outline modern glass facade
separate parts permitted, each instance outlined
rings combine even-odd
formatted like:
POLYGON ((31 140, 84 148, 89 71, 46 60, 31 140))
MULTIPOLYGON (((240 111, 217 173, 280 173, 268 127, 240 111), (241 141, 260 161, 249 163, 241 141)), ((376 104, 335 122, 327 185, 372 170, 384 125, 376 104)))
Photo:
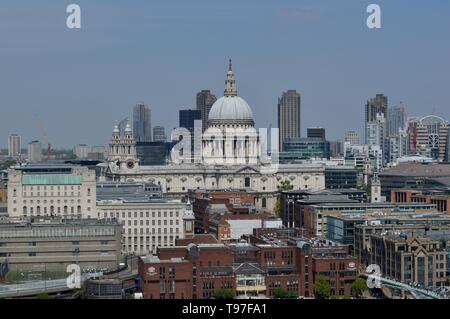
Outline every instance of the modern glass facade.
POLYGON ((280 162, 285 163, 292 162, 298 160, 314 158, 330 158, 330 146, 329 142, 321 138, 299 138, 297 139, 290 139, 286 140, 283 144, 283 152, 280 153, 280 162))

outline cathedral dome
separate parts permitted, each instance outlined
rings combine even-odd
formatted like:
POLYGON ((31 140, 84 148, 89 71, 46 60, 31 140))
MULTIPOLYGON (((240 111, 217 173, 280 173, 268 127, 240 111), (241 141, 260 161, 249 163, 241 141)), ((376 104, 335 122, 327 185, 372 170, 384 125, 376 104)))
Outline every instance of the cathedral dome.
POLYGON ((208 120, 212 122, 229 122, 238 124, 243 121, 248 122, 253 122, 253 115, 250 107, 245 100, 237 96, 223 96, 216 101, 213 105, 210 111, 209 115, 208 120))
POLYGON ((232 68, 231 59, 230 61, 225 82, 225 87, 224 96, 218 99, 211 108, 208 118, 208 124, 212 125, 221 124, 241 124, 254 125, 252 110, 245 100, 237 96, 237 92, 236 85, 232 68))

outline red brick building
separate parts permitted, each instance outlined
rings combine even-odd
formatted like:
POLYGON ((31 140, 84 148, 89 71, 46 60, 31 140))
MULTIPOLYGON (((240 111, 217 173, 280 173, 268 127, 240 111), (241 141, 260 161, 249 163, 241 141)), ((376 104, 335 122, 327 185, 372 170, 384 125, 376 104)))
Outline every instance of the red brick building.
POLYGON ((438 211, 443 213, 450 214, 450 194, 443 192, 439 190, 427 190, 405 189, 395 189, 391 191, 391 202, 396 203, 422 203, 435 204, 438 211))
POLYGON ((189 194, 190 201, 192 202, 194 215, 195 215, 195 232, 199 234, 202 233, 209 233, 209 219, 213 216, 219 214, 248 214, 256 212, 255 203, 255 197, 247 192, 238 190, 222 191, 192 190, 189 194))
POLYGON ((356 259, 348 255, 348 246, 325 240, 315 238, 297 237, 302 234, 302 229, 254 231, 256 235, 247 236, 241 243, 225 244, 190 244, 186 246, 162 248, 158 250, 158 257, 141 257, 139 263, 139 273, 141 281, 141 288, 145 298, 203 299, 213 297, 216 290, 224 288, 232 289, 239 296, 247 297, 264 295, 271 298, 275 288, 280 287, 293 295, 309 297, 314 295, 314 284, 319 276, 325 276, 331 282, 333 295, 341 296, 350 294, 351 285, 357 276, 357 268, 356 259))
POLYGON ((234 289, 235 279, 232 268, 233 258, 232 251, 222 244, 189 244, 188 246, 180 247, 169 247, 158 249, 158 257, 141 257, 139 260, 139 275, 141 282, 141 288, 145 299, 204 299, 212 297, 217 289, 225 288, 234 289))

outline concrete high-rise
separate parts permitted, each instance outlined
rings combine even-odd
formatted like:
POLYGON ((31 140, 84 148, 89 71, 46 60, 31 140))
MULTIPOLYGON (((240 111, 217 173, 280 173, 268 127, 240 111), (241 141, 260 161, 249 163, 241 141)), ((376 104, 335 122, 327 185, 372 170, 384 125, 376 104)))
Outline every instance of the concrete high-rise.
POLYGON ((197 110, 201 112, 202 127, 202 131, 205 131, 208 127, 208 121, 209 113, 213 104, 217 100, 216 96, 212 94, 210 90, 202 90, 201 92, 197 93, 196 100, 196 104, 197 110))
POLYGON ((40 142, 38 141, 31 141, 28 145, 28 161, 33 163, 34 162, 41 162, 42 160, 42 146, 40 142))
MULTIPOLYGON (((367 134, 368 128, 368 123, 374 123, 378 121, 380 114, 387 120, 388 112, 388 97, 382 94, 378 94, 373 98, 369 99, 366 104, 365 117, 365 130, 367 134)), ((368 137, 366 133, 366 139, 365 141, 368 145, 368 137)))
POLYGON ((295 90, 288 90, 287 92, 283 92, 281 97, 278 100, 278 117, 279 139, 279 147, 280 151, 283 151, 283 142, 289 139, 297 139, 301 137, 301 97, 299 93, 295 90))
POLYGON ((142 103, 135 105, 133 112, 133 134, 135 138, 136 142, 152 142, 151 117, 151 111, 149 107, 142 103))
POLYGON ((8 139, 8 156, 12 158, 17 157, 19 157, 21 153, 21 139, 19 135, 17 134, 11 134, 8 139))
POLYGON ((351 145, 360 145, 361 141, 360 142, 360 137, 358 133, 359 132, 353 131, 348 131, 345 133, 344 142, 348 142, 351 145))
POLYGON ((155 126, 153 129, 153 142, 166 142, 166 137, 165 128, 162 126, 155 126))
POLYGON ((399 136, 399 134, 400 130, 405 131, 406 129, 406 112, 403 103, 399 103, 401 104, 398 106, 390 107, 388 110, 388 118, 389 136, 399 136))

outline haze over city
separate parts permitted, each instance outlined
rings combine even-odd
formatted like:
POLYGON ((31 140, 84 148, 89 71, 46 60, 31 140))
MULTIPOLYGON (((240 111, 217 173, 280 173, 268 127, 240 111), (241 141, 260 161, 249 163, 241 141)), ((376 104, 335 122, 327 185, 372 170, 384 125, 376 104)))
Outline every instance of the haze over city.
POLYGON ((77 1, 82 11, 82 28, 70 31, 65 24, 67 3, 56 1, 28 1, 3 0, 0 6, 0 58, 2 62, 0 76, 0 146, 5 148, 9 133, 20 133, 24 142, 42 138, 38 122, 42 122, 54 148, 70 148, 79 143, 104 144, 108 142, 114 121, 131 115, 132 107, 139 102, 149 105, 152 111, 152 125, 163 125, 168 133, 178 125, 178 109, 195 108, 195 94, 202 89, 211 89, 214 94, 221 96, 228 57, 232 58, 236 76, 238 92, 252 106, 256 127, 276 126, 277 99, 284 90, 295 89, 302 95, 302 130, 312 126, 325 126, 329 140, 342 139, 345 130, 354 129, 363 133, 364 106, 367 100, 379 92, 387 95, 392 106, 404 101, 409 115, 423 115, 432 113, 450 119, 448 103, 448 75, 450 71, 450 45, 448 41, 450 2, 435 0, 428 1, 429 6, 419 5, 417 1, 376 1, 382 8, 383 29, 371 30, 366 27, 366 8, 370 1, 177 1, 77 1), (442 9, 437 11, 432 4, 438 5, 442 9))

